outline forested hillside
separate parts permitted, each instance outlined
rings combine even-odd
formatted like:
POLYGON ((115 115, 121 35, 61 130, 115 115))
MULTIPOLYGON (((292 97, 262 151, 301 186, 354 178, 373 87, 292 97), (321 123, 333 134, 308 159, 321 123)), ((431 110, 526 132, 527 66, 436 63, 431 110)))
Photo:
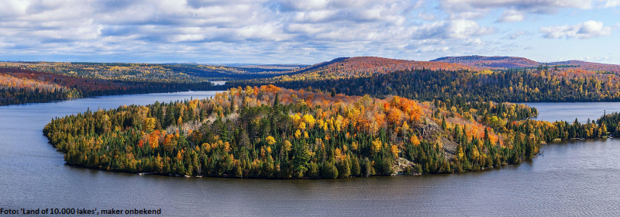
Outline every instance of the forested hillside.
POLYGON ((104 80, 80 78, 50 73, 12 68, 0 69, 0 105, 46 102, 57 100, 62 100, 85 97, 108 95, 131 94, 161 92, 183 91, 188 90, 208 90, 217 88, 209 82, 194 82, 190 83, 180 82, 128 82, 104 80))
POLYGON ((619 76, 613 73, 599 73, 591 71, 575 70, 557 70, 546 66, 539 69, 517 69, 496 71, 484 70, 480 71, 460 70, 439 70, 423 69, 405 70, 383 74, 377 74, 367 77, 350 77, 346 78, 313 80, 313 79, 289 81, 285 80, 245 80, 233 81, 228 85, 235 86, 255 85, 269 83, 288 88, 304 88, 309 87, 326 91, 351 95, 361 95, 368 94, 378 97, 384 97, 390 95, 395 95, 419 100, 450 99, 457 97, 463 98, 467 101, 475 101, 479 100, 501 102, 563 102, 586 101, 620 101, 620 89, 619 76))
POLYGON ((76 63, 66 62, 0 62, 0 70, 12 70, 17 69, 35 71, 88 79, 139 82, 152 82, 167 83, 174 82, 186 83, 205 82, 211 80, 247 79, 256 78, 266 78, 288 73, 301 67, 300 65, 287 65, 253 66, 234 67, 219 65, 187 64, 158 64, 136 63, 86 63, 80 62, 76 63))
POLYGON ((435 62, 440 62, 460 64, 472 66, 477 67, 486 67, 509 68, 517 68, 536 67, 541 64, 532 60, 520 57, 516 57, 496 56, 492 57, 480 56, 461 56, 457 57, 444 57, 433 60, 430 61, 435 62))
POLYGON ((457 56, 455 57, 442 57, 431 61, 434 62, 455 63, 475 67, 488 67, 496 69, 515 68, 532 68, 545 67, 554 69, 555 71, 570 70, 574 70, 598 72, 616 73, 620 73, 620 65, 597 63, 574 60, 554 62, 549 62, 547 63, 534 61, 526 58, 505 56, 457 56))
POLYGON ((448 70, 475 69, 475 67, 448 63, 422 61, 400 60, 376 57, 355 57, 351 58, 338 58, 328 62, 318 64, 299 70, 288 73, 291 75, 285 75, 263 80, 270 81, 293 81, 326 80, 355 77, 366 77, 378 74, 384 74, 402 70, 417 69, 423 69, 438 70, 443 69, 448 70))

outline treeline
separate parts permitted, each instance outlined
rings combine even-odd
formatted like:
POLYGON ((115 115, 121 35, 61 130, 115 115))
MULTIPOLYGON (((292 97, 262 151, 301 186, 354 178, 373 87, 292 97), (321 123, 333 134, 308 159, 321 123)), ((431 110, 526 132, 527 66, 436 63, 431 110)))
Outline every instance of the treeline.
POLYGON ((123 63, 77 63, 55 62, 0 62, 0 70, 25 70, 41 72, 89 79, 102 80, 136 81, 141 82, 204 82, 208 80, 200 77, 195 77, 184 73, 176 72, 166 66, 169 65, 157 64, 123 63))
POLYGON ((536 70, 509 70, 496 72, 486 71, 479 72, 464 70, 455 71, 443 70, 413 69, 384 74, 377 74, 367 77, 352 77, 337 79, 313 80, 313 79, 289 81, 281 80, 242 80, 229 82, 230 86, 256 85, 271 82, 276 85, 288 88, 304 88, 308 87, 350 95, 359 95, 368 94, 378 97, 384 97, 390 95, 396 95, 408 98, 422 100, 430 100, 437 99, 444 100, 459 97, 463 98, 467 101, 528 102, 620 101, 620 85, 618 77, 614 74, 588 73, 575 74, 559 73, 549 73, 546 69, 536 70))
POLYGON ((189 75, 193 78, 220 80, 250 79, 254 79, 269 78, 282 75, 288 72, 290 70, 264 70, 257 68, 246 68, 236 67, 218 66, 202 65, 180 64, 175 65, 166 65, 165 67, 175 72, 189 75))
POLYGON ((289 90, 270 86, 233 88, 210 99, 159 103, 146 106, 124 106, 110 110, 90 111, 55 119, 44 128, 44 133, 55 147, 64 153, 68 164, 108 170, 174 175, 258 178, 341 178, 357 176, 364 177, 375 175, 449 173, 490 168, 530 159, 538 153, 540 143, 556 139, 555 135, 549 134, 543 121, 516 121, 537 115, 536 110, 527 106, 509 103, 465 102, 461 99, 421 103, 401 97, 391 97, 384 99, 357 97, 303 90, 289 90))
POLYGON ((34 71, 81 78, 99 80, 108 80, 132 82, 182 83, 187 83, 206 82, 210 80, 251 79, 260 78, 267 78, 290 73, 291 69, 267 69, 259 67, 250 68, 244 67, 236 67, 209 65, 189 64, 158 64, 136 63, 93 63, 75 62, 71 63, 61 62, 0 62, 0 70, 23 70, 34 71))

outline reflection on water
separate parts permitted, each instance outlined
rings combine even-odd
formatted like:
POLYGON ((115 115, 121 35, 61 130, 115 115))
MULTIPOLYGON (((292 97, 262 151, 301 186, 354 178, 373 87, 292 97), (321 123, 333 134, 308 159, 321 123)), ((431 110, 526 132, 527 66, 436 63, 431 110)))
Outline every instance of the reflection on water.
MULTIPOLYGON (((177 99, 202 98, 212 96, 215 92, 183 92, 183 93, 116 96, 74 100, 56 103, 23 105, 0 107, 0 191, 0 205, 5 208, 70 207, 92 209, 155 209, 162 208, 164 215, 190 216, 221 215, 235 216, 250 215, 285 216, 299 215, 346 216, 390 215, 397 216, 502 216, 521 215, 550 216, 601 215, 620 216, 620 196, 620 165, 616 162, 620 154, 620 140, 573 141, 543 146, 544 155, 517 166, 508 166, 487 171, 456 174, 360 178, 332 180, 258 180, 215 178, 188 178, 138 175, 103 171, 66 166, 61 153, 55 151, 41 132, 44 125, 54 117, 85 111, 89 107, 94 110, 98 108, 114 108, 124 104, 148 104, 157 100, 166 102, 177 99)), ((565 103, 561 104, 535 104, 541 114, 541 118, 574 120, 574 114, 595 118, 602 114, 596 114, 600 108, 613 108, 616 104, 597 104, 590 110, 580 104, 565 103), (576 109, 570 112, 571 105, 576 109)))
POLYGON ((225 85, 226 83, 226 81, 212 81, 210 82, 217 86, 221 85, 225 85))

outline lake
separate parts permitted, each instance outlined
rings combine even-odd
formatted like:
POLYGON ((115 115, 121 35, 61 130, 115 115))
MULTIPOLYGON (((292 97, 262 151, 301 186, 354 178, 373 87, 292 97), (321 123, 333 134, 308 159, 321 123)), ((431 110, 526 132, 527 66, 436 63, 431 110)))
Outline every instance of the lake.
POLYGON ((225 85, 226 83, 226 81, 211 81, 211 83, 217 86, 225 85))
POLYGON ((536 107, 539 113, 538 117, 533 119, 541 120, 554 121, 565 120, 572 124, 577 117, 579 122, 584 123, 588 120, 595 120, 601 117, 605 112, 608 114, 614 112, 620 112, 620 103, 616 102, 574 102, 570 103, 524 103, 532 107, 536 107))
MULTIPOLYGON (((22 209, 55 208, 98 209, 162 209, 163 216, 287 216, 308 215, 331 216, 412 216, 520 216, 524 215, 543 216, 620 216, 620 190, 620 140, 614 139, 561 142, 542 147, 543 154, 528 162, 515 166, 508 166, 487 171, 456 174, 359 178, 331 180, 258 180, 219 178, 190 178, 155 176, 142 176, 66 166, 62 154, 56 151, 42 134, 43 127, 54 117, 103 108, 107 109, 129 104, 149 104, 156 101, 165 102, 181 99, 213 97, 214 91, 173 93, 98 97, 53 103, 3 106, 0 110, 0 208, 22 209)), ((551 120, 597 119, 604 112, 620 111, 620 103, 527 103, 539 109, 539 119, 551 120)))

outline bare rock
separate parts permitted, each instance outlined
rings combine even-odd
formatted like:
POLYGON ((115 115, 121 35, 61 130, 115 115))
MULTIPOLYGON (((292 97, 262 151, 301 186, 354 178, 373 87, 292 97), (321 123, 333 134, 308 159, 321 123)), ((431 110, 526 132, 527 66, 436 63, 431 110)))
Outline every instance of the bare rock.
POLYGON ((444 155, 447 160, 453 159, 455 157, 457 149, 458 144, 444 137, 445 138, 441 138, 441 143, 442 141, 444 151, 444 155))
POLYGON ((398 160, 394 163, 393 168, 394 173, 391 175, 397 175, 401 174, 401 175, 405 173, 405 170, 408 166, 413 172, 413 166, 416 164, 404 158, 398 158, 398 160))

